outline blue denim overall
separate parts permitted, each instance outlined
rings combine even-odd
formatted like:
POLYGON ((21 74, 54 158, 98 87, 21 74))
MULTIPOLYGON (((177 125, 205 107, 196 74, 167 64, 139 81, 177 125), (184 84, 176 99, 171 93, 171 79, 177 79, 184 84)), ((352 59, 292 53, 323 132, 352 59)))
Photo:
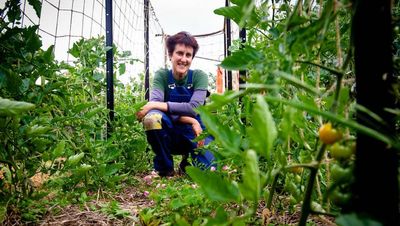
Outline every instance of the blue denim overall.
MULTIPOLYGON (((214 158, 213 154, 209 150, 196 152, 193 150, 197 148, 197 143, 192 141, 195 137, 195 135, 190 124, 185 124, 177 122, 173 122, 169 115, 167 113, 157 110, 152 110, 146 115, 153 114, 159 114, 162 116, 161 121, 161 129, 150 130, 146 131, 147 139, 156 155, 154 158, 154 166, 155 170, 161 173, 164 172, 169 172, 173 171, 174 167, 172 154, 177 155, 183 155, 183 159, 179 167, 184 168, 187 164, 187 157, 190 153, 192 160, 192 164, 204 168, 208 168, 213 164, 214 158)), ((171 69, 168 74, 168 83, 169 94, 165 96, 165 101, 176 102, 189 102, 192 96, 194 91, 192 83, 193 71, 189 70, 188 75, 187 86, 177 86, 174 81, 171 69)), ((196 117, 204 131, 205 128, 201 120, 199 115, 196 117)), ((211 136, 205 139, 205 144, 207 144, 213 140, 211 136)))

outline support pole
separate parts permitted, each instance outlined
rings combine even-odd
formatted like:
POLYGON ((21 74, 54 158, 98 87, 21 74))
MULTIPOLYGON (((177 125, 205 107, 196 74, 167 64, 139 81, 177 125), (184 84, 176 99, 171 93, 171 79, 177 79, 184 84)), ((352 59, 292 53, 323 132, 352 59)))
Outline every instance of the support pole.
MULTIPOLYGON (((240 70, 239 73, 239 89, 244 89, 243 86, 246 82, 247 75, 247 71, 245 70, 240 70)), ((241 28, 239 33, 239 37, 241 41, 240 48, 241 49, 243 49, 246 42, 246 30, 245 28, 241 28)), ((242 109, 242 112, 246 112, 244 110, 243 97, 240 97, 239 100, 240 105, 242 109)), ((242 115, 241 118, 242 123, 245 125, 247 125, 247 121, 245 115, 242 115)))
POLYGON ((112 131, 112 127, 111 123, 114 119, 114 97, 113 74, 113 48, 112 50, 113 42, 113 30, 112 25, 113 21, 112 10, 112 0, 106 0, 106 4, 105 8, 106 14, 106 45, 107 47, 111 47, 106 53, 106 71, 107 93, 107 108, 109 111, 109 119, 107 123, 107 137, 110 137, 112 131))
MULTIPOLYGON (((246 70, 242 70, 240 71, 239 72, 239 84, 240 89, 244 89, 240 86, 243 85, 247 82, 246 81, 247 71, 246 70)), ((240 49, 243 49, 246 41, 246 29, 244 28, 242 28, 239 33, 239 37, 241 41, 240 49)))
MULTIPOLYGON (((394 75, 393 60, 393 39, 392 0, 385 0, 363 1, 357 0, 355 6, 355 11, 352 30, 354 46, 354 52, 356 79, 356 87, 357 103, 377 115, 381 120, 377 120, 365 111, 357 110, 357 122, 396 140, 396 115, 386 110, 396 108, 396 79, 394 75)), ((400 225, 399 205, 400 201, 399 186, 399 152, 393 147, 376 139, 358 132, 357 137, 356 156, 354 172, 354 182, 352 192, 352 198, 348 212, 355 212, 360 215, 367 216, 378 221, 385 226, 400 225)))
MULTIPOLYGON (((231 55, 231 53, 229 49, 231 45, 231 22, 229 18, 225 18, 225 24, 226 22, 225 31, 226 42, 225 49, 225 57, 227 57, 231 55)), ((228 90, 232 90, 232 71, 230 70, 225 70, 227 73, 227 88, 228 90)), ((229 5, 229 0, 226 0, 225 2, 225 6, 228 7, 229 5)))
POLYGON ((167 62, 168 58, 168 51, 166 45, 167 40, 167 36, 164 33, 164 31, 162 35, 164 46, 163 44, 164 52, 164 68, 167 69, 168 67, 167 63, 168 61, 167 62))
POLYGON ((144 47, 145 63, 145 99, 148 100, 149 100, 149 0, 144 0, 144 39, 145 43, 144 47))

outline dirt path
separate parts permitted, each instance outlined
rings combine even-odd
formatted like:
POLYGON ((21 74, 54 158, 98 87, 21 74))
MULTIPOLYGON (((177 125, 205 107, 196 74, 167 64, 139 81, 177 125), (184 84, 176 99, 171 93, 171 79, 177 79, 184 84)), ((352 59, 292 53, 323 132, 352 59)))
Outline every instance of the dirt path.
MULTIPOLYGON (((154 202, 148 196, 148 191, 159 188, 161 180, 155 173, 148 173, 135 176, 134 178, 137 182, 134 187, 131 185, 127 186, 119 192, 114 194, 100 192, 89 194, 92 199, 84 204, 71 204, 65 207, 53 206, 48 209, 48 213, 42 220, 35 224, 21 223, 20 216, 10 214, 4 223, 3 221, 3 226, 14 225, 24 225, 59 226, 76 226, 113 225, 117 226, 122 225, 144 225, 140 220, 139 212, 148 207, 154 207, 154 202)), ((257 215, 257 219, 262 219, 263 225, 296 225, 300 217, 300 207, 293 213, 286 211, 277 212, 267 210, 261 201, 257 215)), ((334 218, 315 216, 311 217, 313 225, 334 226, 334 218)), ((172 178, 173 181, 178 178, 172 178)))

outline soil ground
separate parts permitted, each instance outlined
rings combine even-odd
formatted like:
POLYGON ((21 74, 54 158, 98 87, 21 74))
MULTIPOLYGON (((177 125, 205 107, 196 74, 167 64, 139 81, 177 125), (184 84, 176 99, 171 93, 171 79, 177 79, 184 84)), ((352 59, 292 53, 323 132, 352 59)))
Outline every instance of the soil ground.
MULTIPOLYGON (((95 198, 84 204, 72 204, 64 207, 54 206, 49 207, 46 215, 38 223, 22 223, 19 215, 11 212, 3 222, 3 226, 20 225, 61 226, 76 226, 113 225, 117 226, 122 225, 146 225, 141 222, 139 212, 145 208, 154 206, 155 204, 148 196, 147 191, 151 186, 156 187, 158 176, 153 173, 148 173, 135 176, 135 179, 139 182, 133 186, 127 186, 119 192, 115 194, 90 194, 95 198), (107 214, 103 207, 114 200, 119 204, 119 209, 123 210, 123 217, 115 217, 119 213, 107 214), (149 184, 149 177, 154 181, 149 184)), ((262 225, 296 225, 300 217, 300 208, 293 213, 289 213, 289 211, 277 212, 266 209, 264 203, 261 202, 258 209, 257 218, 262 219, 262 225)), ((334 226, 334 218, 318 216, 311 216, 309 220, 313 225, 334 226)))

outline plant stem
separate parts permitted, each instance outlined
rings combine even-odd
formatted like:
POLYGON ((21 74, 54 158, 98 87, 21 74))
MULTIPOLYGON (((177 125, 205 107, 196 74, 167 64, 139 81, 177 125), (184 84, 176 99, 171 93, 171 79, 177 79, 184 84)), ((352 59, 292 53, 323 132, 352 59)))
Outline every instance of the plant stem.
POLYGON ((276 186, 278 181, 279 175, 281 173, 277 173, 274 178, 274 180, 272 184, 272 186, 270 190, 271 191, 268 198, 267 203, 267 205, 266 205, 268 209, 270 209, 272 204, 273 197, 275 189, 276 186))
POLYGON ((316 159, 317 164, 318 162, 318 166, 314 168, 310 168, 310 173, 309 180, 307 184, 306 191, 303 199, 303 203, 301 211, 301 217, 298 225, 301 226, 306 226, 307 219, 309 215, 311 212, 311 198, 314 185, 319 168, 320 167, 318 167, 324 155, 326 148, 326 144, 323 144, 319 150, 316 159))

